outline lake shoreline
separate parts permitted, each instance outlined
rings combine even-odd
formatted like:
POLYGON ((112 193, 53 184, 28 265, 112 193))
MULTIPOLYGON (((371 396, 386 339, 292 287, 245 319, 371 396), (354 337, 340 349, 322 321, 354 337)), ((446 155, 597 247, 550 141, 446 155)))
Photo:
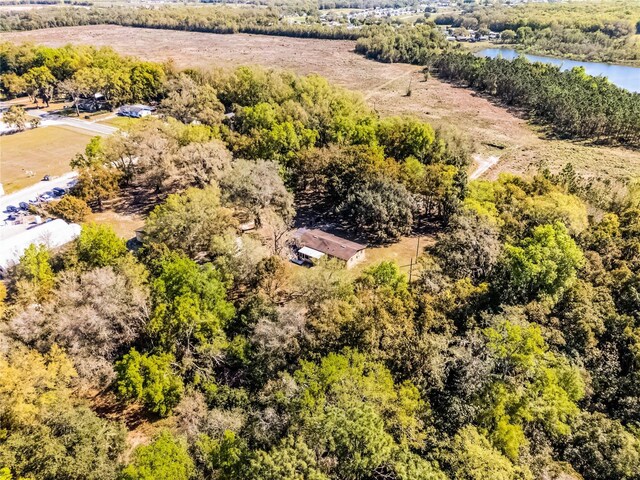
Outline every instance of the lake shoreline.
POLYGON ((519 51, 513 48, 497 47, 491 47, 475 51, 474 55, 481 57, 494 58, 501 57, 508 60, 513 60, 519 56, 523 56, 533 62, 538 62, 555 65, 560 67, 562 71, 568 70, 577 67, 583 67, 588 75, 605 77, 613 84, 634 93, 640 93, 640 67, 618 64, 611 64, 603 62, 597 62, 581 61, 544 55, 537 55, 519 51))

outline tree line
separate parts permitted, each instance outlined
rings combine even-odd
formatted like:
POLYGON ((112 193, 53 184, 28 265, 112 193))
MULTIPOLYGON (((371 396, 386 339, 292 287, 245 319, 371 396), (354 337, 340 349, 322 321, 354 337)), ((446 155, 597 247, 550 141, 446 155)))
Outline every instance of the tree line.
POLYGON ((330 39, 355 39, 362 35, 361 31, 348 29, 344 27, 328 27, 314 21, 307 23, 290 23, 275 8, 255 9, 248 9, 219 6, 164 6, 157 8, 113 7, 108 8, 95 6, 91 8, 45 8, 34 11, 10 11, 0 13, 0 31, 27 30, 68 26, 108 24, 136 27, 181 30, 222 34, 243 33, 287 36, 292 37, 330 39))
POLYGON ((582 60, 634 63, 640 62, 640 46, 634 35, 640 22, 640 10, 635 2, 624 0, 603 2, 588 1, 573 5, 551 4, 531 4, 514 6, 468 6, 459 14, 439 14, 434 20, 436 24, 473 29, 489 29, 495 32, 502 32, 503 41, 516 44, 520 49, 533 53, 551 55, 582 60))
POLYGON ((564 138, 589 139, 599 142, 616 143, 637 147, 640 143, 640 95, 615 86, 603 77, 593 77, 586 74, 581 67, 563 72, 557 66, 528 62, 523 56, 513 60, 479 58, 469 54, 448 53, 439 57, 434 64, 440 77, 449 80, 463 82, 472 88, 501 99, 504 103, 525 109, 535 119, 549 125, 556 134, 564 138))
POLYGON ((532 118, 550 126, 557 135, 566 138, 584 139, 607 143, 616 143, 636 147, 640 141, 640 95, 615 86, 605 78, 586 75, 580 68, 562 72, 558 66, 528 62, 523 56, 511 62, 500 58, 492 59, 479 57, 452 47, 440 40, 441 34, 425 25, 359 39, 355 50, 370 58, 388 62, 399 61, 428 66, 428 75, 432 71, 443 79, 461 83, 500 99, 506 104, 524 109, 532 118))

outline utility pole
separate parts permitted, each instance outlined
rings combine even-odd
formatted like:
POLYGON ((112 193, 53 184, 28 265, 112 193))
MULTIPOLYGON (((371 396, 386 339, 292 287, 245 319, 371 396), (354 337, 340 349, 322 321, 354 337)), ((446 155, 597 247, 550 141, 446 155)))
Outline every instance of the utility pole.
POLYGON ((409 283, 411 283, 412 279, 412 271, 413 263, 413 259, 411 256, 410 260, 410 264, 409 279, 409 283))

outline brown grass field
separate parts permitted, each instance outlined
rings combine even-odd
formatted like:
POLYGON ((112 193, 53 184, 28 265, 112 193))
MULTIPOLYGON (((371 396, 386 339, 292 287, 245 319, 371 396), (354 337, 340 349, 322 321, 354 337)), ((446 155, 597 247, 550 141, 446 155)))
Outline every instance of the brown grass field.
POLYGON ((593 177, 622 179, 640 175, 640 152, 622 148, 598 146, 550 138, 518 115, 467 89, 448 84, 432 78, 425 82, 419 67, 403 64, 384 64, 368 60, 354 53, 354 42, 292 38, 241 34, 229 35, 107 26, 62 27, 60 28, 26 32, 3 33, 3 40, 59 46, 70 43, 112 47, 118 52, 156 61, 173 61, 178 67, 229 67, 254 64, 292 70, 301 74, 317 73, 344 87, 361 92, 372 106, 382 115, 413 114, 431 122, 434 126, 457 130, 474 141, 476 153, 483 155, 499 155, 500 163, 486 174, 494 178, 499 172, 530 173, 545 165, 555 171, 571 161, 579 172, 593 177), (411 97, 405 96, 410 80, 412 89, 411 97))
POLYGON ((57 126, 47 126, 10 135, 0 136, 0 181, 3 185, 6 194, 36 183, 41 180, 44 175, 61 175, 71 170, 69 164, 74 155, 83 151, 92 136, 91 133, 67 127, 57 126), (34 172, 34 176, 29 176, 24 172, 29 170, 34 172))

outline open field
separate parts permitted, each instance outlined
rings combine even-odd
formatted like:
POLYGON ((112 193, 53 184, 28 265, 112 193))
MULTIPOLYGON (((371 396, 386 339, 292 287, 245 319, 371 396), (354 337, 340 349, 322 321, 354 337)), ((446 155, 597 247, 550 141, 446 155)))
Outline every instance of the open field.
POLYGON ((435 237, 428 235, 422 235, 420 236, 402 237, 399 241, 388 245, 377 246, 367 248, 364 260, 353 268, 352 272, 358 274, 367 268, 384 261, 391 261, 398 264, 402 272, 408 275, 412 273, 413 280, 420 271, 420 267, 416 262, 418 250, 421 255, 426 247, 431 246, 435 243, 435 237))
POLYGON ((106 210, 102 212, 94 212, 86 219, 86 223, 97 223, 110 225, 119 236, 127 240, 131 239, 135 237, 135 230, 143 227, 144 221, 140 215, 136 214, 129 214, 119 213, 112 210, 106 210))
POLYGON ((640 152, 619 148, 587 145, 583 143, 550 139, 516 114, 469 90, 445 83, 433 78, 425 82, 419 67, 402 64, 383 64, 368 60, 354 53, 354 42, 239 34, 227 35, 108 26, 88 26, 84 27, 67 27, 35 31, 4 33, 2 38, 16 42, 31 42, 54 46, 70 43, 112 47, 118 52, 156 61, 172 60, 178 67, 228 67, 251 64, 289 69, 301 74, 317 73, 344 87, 362 92, 372 106, 382 115, 413 114, 429 121, 437 127, 452 128, 470 137, 475 143, 475 153, 485 157, 499 156, 501 161, 485 175, 492 178, 502 171, 521 173, 533 172, 541 166, 557 169, 572 161, 577 171, 596 177, 623 178, 640 175, 640 152), (410 81, 413 95, 405 96, 410 81))
POLYGON ((46 174, 56 176, 70 171, 69 163, 75 154, 83 151, 92 136, 91 133, 69 127, 55 126, 50 126, 30 130, 10 135, 0 136, 0 181, 3 185, 6 194, 39 182, 46 174), (27 176, 25 171, 34 171, 34 176, 27 176))

